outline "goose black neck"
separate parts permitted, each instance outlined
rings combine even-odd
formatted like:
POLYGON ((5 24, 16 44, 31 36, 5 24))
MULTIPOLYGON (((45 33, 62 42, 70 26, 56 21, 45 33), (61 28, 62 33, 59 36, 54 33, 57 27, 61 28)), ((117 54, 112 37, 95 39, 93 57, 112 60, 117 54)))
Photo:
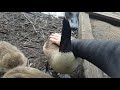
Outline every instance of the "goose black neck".
POLYGON ((63 25, 62 30, 61 39, 59 51, 62 52, 70 52, 71 50, 71 30, 70 26, 69 21, 64 18, 63 21, 63 25))

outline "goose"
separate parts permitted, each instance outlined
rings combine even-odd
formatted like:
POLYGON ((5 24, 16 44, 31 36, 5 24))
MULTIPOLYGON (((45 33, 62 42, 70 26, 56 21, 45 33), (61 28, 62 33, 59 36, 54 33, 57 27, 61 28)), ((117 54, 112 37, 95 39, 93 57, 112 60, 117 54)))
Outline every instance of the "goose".
POLYGON ((12 69, 5 73, 2 78, 54 78, 52 76, 46 73, 35 68, 24 66, 19 66, 17 67, 12 69))
POLYGON ((69 74, 73 72, 78 66, 79 64, 79 60, 76 60, 76 58, 72 52, 71 49, 71 30, 69 22, 65 17, 63 20, 62 32, 61 37, 61 39, 60 46, 57 45, 53 43, 49 40, 51 38, 48 38, 48 39, 43 46, 43 51, 45 56, 47 57, 49 65, 53 68, 52 69, 58 73, 65 74, 69 74))
POLYGON ((22 66, 20 65, 26 66, 27 64, 27 59, 23 53, 15 46, 14 46, 8 42, 4 41, 0 41, 0 74, 3 74, 9 70, 14 68, 18 66, 22 66))

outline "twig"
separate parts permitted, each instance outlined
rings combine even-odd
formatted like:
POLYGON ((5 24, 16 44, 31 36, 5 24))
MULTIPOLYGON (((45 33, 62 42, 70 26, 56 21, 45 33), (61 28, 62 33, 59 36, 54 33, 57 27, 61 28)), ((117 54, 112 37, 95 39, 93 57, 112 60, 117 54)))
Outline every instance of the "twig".
POLYGON ((37 31, 32 21, 28 18, 24 12, 22 14, 29 20, 33 27, 36 33, 37 33, 37 31))
POLYGON ((21 41, 26 38, 26 37, 30 35, 31 34, 28 34, 26 35, 22 38, 19 40, 21 41))
POLYGON ((45 39, 44 31, 42 30, 43 35, 43 39, 45 39))

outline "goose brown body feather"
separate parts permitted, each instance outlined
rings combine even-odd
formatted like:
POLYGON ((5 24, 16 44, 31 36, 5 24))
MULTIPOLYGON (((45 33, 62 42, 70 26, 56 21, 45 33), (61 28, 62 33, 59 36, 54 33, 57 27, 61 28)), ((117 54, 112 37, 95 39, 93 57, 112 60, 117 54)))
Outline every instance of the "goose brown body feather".
POLYGON ((52 76, 46 73, 35 68, 23 66, 19 66, 15 68, 10 70, 6 73, 5 74, 2 78, 52 78, 52 76))
POLYGON ((6 70, 6 71, 14 68, 18 66, 23 66, 21 65, 26 66, 27 62, 27 59, 23 53, 15 46, 14 46, 11 44, 5 41, 0 41, 0 73, 2 69, 3 71, 6 70))

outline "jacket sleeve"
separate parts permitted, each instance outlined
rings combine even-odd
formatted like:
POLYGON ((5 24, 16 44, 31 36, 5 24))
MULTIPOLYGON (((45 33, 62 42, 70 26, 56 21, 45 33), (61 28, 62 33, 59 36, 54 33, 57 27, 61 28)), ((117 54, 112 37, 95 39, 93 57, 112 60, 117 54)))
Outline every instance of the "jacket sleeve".
POLYGON ((79 57, 83 59, 85 59, 95 65, 108 75, 111 77, 116 77, 114 78, 119 77, 120 79, 120 40, 97 40, 93 39, 93 40, 82 39, 80 40, 73 40, 71 41, 72 47, 72 51, 75 56, 75 57, 79 57))

